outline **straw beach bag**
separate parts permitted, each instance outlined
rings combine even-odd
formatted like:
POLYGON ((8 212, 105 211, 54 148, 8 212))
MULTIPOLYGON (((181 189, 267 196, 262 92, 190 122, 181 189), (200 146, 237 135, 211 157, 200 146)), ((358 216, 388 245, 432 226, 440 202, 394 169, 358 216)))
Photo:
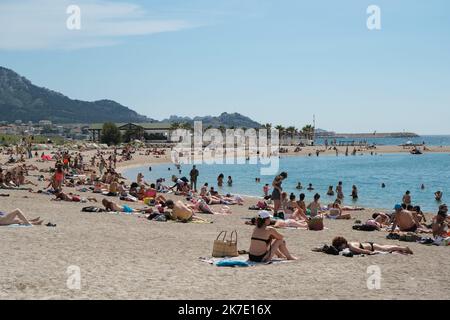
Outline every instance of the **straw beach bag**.
POLYGON ((317 217, 310 218, 307 223, 308 223, 308 229, 311 230, 316 231, 320 231, 324 229, 324 227, 323 218, 321 217, 315 216, 317 217))
POLYGON ((230 240, 226 240, 227 231, 221 231, 214 242, 212 256, 217 258, 224 257, 235 257, 239 255, 238 253, 237 246, 237 233, 235 230, 231 232, 231 235, 230 240), (234 236, 234 241, 233 238, 233 234, 234 236))

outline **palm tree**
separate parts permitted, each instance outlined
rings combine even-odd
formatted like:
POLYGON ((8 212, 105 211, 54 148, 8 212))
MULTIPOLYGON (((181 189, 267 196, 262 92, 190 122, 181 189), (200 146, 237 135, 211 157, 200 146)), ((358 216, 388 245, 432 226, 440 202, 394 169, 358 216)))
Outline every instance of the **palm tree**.
POLYGON ((171 124, 171 130, 176 130, 180 128, 180 123, 178 122, 174 122, 172 123, 171 124))
POLYGON ((291 136, 292 140, 293 139, 296 129, 294 126, 289 126, 286 130, 291 136))
POLYGON ((182 126, 179 126, 183 129, 190 131, 192 130, 192 125, 188 122, 186 122, 180 125, 182 126))
POLYGON ((276 127, 275 125, 275 130, 276 128, 279 132, 280 136, 283 136, 285 132, 285 128, 281 125, 277 125, 276 127))
POLYGON ((313 139, 314 133, 315 128, 311 125, 307 125, 302 128, 302 134, 307 138, 305 139, 311 140, 313 139))

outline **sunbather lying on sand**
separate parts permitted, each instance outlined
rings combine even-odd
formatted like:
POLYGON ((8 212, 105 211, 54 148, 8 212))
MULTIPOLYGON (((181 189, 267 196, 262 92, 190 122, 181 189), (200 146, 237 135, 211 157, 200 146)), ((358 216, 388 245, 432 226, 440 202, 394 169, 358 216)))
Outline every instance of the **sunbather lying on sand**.
POLYGON ((202 199, 192 199, 191 202, 193 204, 189 204, 188 207, 191 208, 197 212, 209 214, 232 214, 231 209, 227 206, 222 206, 220 210, 221 211, 215 211, 202 199))
POLYGON ((175 202, 171 200, 167 200, 166 203, 167 208, 171 209, 172 211, 171 218, 174 220, 181 220, 182 222, 195 221, 201 221, 205 222, 207 221, 195 215, 194 210, 192 209, 181 201, 179 200, 175 202))
POLYGON ((23 225, 40 225, 44 222, 39 217, 37 218, 28 220, 25 216, 20 209, 16 209, 10 213, 6 213, 0 212, 0 226, 4 226, 16 224, 23 225))
POLYGON ((107 199, 103 199, 102 202, 103 205, 107 211, 117 212, 132 213, 139 212, 139 211, 130 207, 126 205, 121 206, 112 201, 111 201, 107 199))
POLYGON ((79 195, 75 195, 71 193, 67 194, 60 190, 59 190, 55 192, 55 194, 56 198, 51 200, 59 201, 76 202, 87 202, 85 201, 93 202, 97 202, 96 198, 92 197, 85 198, 81 198, 79 195))
POLYGON ((341 237, 335 237, 332 243, 333 247, 341 251, 347 248, 354 254, 362 254, 373 255, 382 252, 387 252, 391 253, 396 252, 407 254, 413 254, 412 250, 408 247, 405 247, 393 245, 382 245, 371 242, 348 242, 345 238, 341 237))

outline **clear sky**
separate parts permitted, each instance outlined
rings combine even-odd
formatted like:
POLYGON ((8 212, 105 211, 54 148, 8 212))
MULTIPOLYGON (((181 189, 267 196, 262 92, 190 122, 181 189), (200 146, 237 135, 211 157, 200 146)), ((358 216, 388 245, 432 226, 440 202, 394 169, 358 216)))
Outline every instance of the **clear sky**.
POLYGON ((182 0, 115 1, 111 0, 1 0, 0 5, 0 65, 14 70, 38 85, 50 88, 77 99, 87 100, 112 99, 152 118, 163 119, 172 114, 183 116, 217 115, 224 111, 241 113, 261 122, 301 127, 311 121, 315 113, 317 127, 340 132, 411 131, 423 134, 450 134, 450 0, 415 1, 405 0, 317 0, 313 1, 291 0, 182 0), (66 9, 72 3, 81 8, 81 30, 68 30, 66 9), (381 30, 367 30, 367 6, 374 4, 381 8, 381 30))

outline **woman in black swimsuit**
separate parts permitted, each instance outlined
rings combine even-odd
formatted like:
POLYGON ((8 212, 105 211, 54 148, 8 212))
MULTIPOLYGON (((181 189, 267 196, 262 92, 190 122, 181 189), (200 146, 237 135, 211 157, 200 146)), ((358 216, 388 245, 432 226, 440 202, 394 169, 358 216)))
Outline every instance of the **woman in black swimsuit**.
POLYGON ((376 254, 380 252, 387 252, 391 253, 396 252, 407 254, 413 254, 412 250, 408 247, 405 247, 393 245, 382 245, 371 242, 347 242, 346 238, 340 237, 335 237, 332 243, 333 247, 334 247, 340 251, 345 250, 343 249, 349 248, 352 253, 357 254, 364 254, 371 255, 376 254))
POLYGON ((281 258, 289 260, 297 260, 297 258, 291 255, 286 247, 286 243, 282 235, 275 230, 274 228, 270 227, 270 214, 266 211, 259 211, 256 226, 253 232, 249 252, 249 260, 256 262, 268 262, 276 255, 281 258))
POLYGON ((276 176, 272 184, 273 188, 272 196, 271 198, 274 202, 274 214, 276 217, 281 206, 281 201, 282 187, 281 187, 283 180, 287 178, 287 172, 283 172, 279 174, 281 175, 276 176))

